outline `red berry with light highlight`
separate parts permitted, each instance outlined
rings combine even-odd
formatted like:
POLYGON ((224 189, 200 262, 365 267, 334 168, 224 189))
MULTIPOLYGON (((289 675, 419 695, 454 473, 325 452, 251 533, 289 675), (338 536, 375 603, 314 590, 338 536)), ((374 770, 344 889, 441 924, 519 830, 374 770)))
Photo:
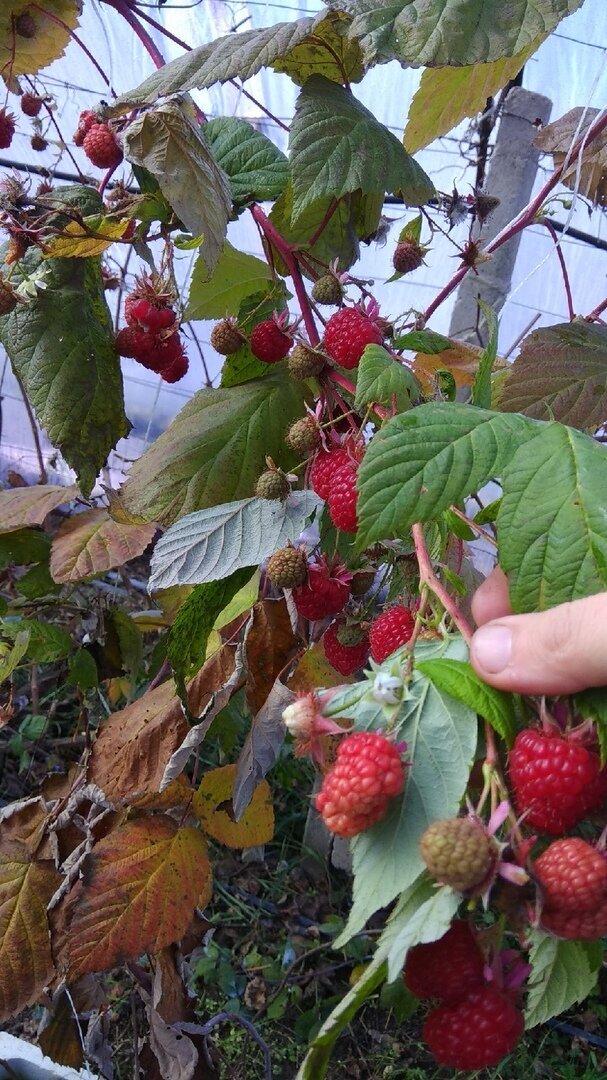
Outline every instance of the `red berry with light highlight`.
POLYGON ((357 508, 358 495, 357 486, 357 466, 353 463, 348 462, 338 469, 332 480, 329 492, 328 501, 329 514, 333 523, 337 529, 349 533, 355 533, 358 527, 357 508))
POLYGON ((415 619, 410 609, 402 605, 396 605, 387 609, 375 619, 371 626, 369 634, 370 639, 371 657, 377 663, 381 663, 396 650, 408 642, 414 633, 415 619))
POLYGON ((107 169, 119 165, 123 159, 123 153, 114 133, 108 124, 93 123, 83 140, 82 147, 90 162, 97 167, 107 169))
POLYGON ((330 664, 336 671, 345 676, 352 675, 367 663, 369 655, 369 644, 367 635, 363 634, 358 642, 347 644, 340 642, 340 623, 334 622, 327 629, 322 638, 325 655, 330 664))
POLYGON ((525 823, 530 827, 555 836, 561 835, 572 828, 594 809, 598 808, 607 798, 607 768, 601 769, 599 756, 580 744, 555 733, 532 729, 527 729, 518 733, 509 756, 509 773, 514 800, 519 814, 525 814, 525 823))
POLYGON ((347 369, 353 369, 358 365, 367 344, 381 344, 383 339, 381 332, 376 324, 357 308, 343 308, 330 317, 325 327, 324 348, 328 355, 334 362, 347 369))
POLYGON ((398 750, 386 737, 376 732, 358 732, 346 737, 339 745, 335 763, 325 776, 315 804, 329 830, 340 837, 352 837, 369 828, 384 817, 391 799, 402 792, 405 781, 405 768, 398 750))
POLYGON ((562 912, 579 913, 591 911, 607 903, 607 857, 582 838, 568 837, 553 842, 534 862, 534 873, 541 886, 545 909, 562 912))
POLYGON ((293 339, 282 331, 274 319, 268 319, 256 325, 251 333, 250 342, 251 350, 256 358, 266 363, 275 363, 283 359, 289 351, 293 343, 293 339))
POLYGON ((496 1065, 515 1048, 524 1031, 524 1020, 522 1012, 514 1005, 510 995, 494 986, 488 985, 471 993, 454 1003, 444 1003, 429 1011, 423 1027, 423 1037, 438 1064, 469 1072, 496 1065))

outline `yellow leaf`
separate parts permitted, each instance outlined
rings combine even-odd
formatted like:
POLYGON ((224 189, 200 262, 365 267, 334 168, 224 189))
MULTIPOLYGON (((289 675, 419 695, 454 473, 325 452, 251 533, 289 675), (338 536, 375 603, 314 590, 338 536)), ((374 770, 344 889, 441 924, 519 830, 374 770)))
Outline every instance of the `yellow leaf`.
POLYGON ((0 74, 7 84, 11 84, 15 76, 35 73, 62 55, 70 39, 69 31, 77 27, 82 5, 81 0, 44 0, 43 4, 35 5, 26 0, 5 0, 0 6, 0 74), (32 36, 24 36, 15 31, 18 18, 23 15, 28 15, 33 22, 35 30, 32 36), (55 21, 52 16, 61 21, 55 21))
POLYGON ((268 783, 264 779, 256 786, 251 802, 239 820, 235 822, 231 809, 231 802, 238 766, 232 764, 212 770, 205 775, 193 799, 192 810, 209 836, 228 847, 239 848, 252 847, 266 843, 272 838, 274 831, 274 815, 268 783))
POLYGON ((353 676, 342 676, 330 664, 326 658, 322 643, 316 643, 304 653, 288 682, 289 690, 305 692, 321 687, 328 687, 341 685, 355 681, 353 676))
POLYGON ((121 238, 130 224, 130 219, 116 219, 98 215, 91 217, 87 217, 81 222, 74 221, 69 223, 60 234, 45 242, 45 258, 69 257, 80 258, 86 258, 98 255, 108 248, 114 241, 121 238))
POLYGON ((531 54, 535 52, 544 39, 544 34, 514 56, 503 57, 493 62, 459 67, 427 68, 423 73, 420 85, 412 101, 404 134, 403 143, 409 153, 414 153, 451 130, 463 119, 474 115, 485 108, 487 99, 505 86, 520 70, 531 54))
POLYGON ((275 61, 271 66, 275 71, 289 75, 296 84, 301 85, 312 75, 318 74, 338 83, 355 83, 361 80, 365 71, 360 44, 357 39, 349 37, 347 33, 352 20, 341 12, 330 12, 326 17, 318 21, 310 34, 284 57, 275 61))
POLYGON ((54 967, 51 955, 49 930, 46 907, 61 879, 50 861, 35 862, 26 847, 19 843, 7 841, 0 851, 0 1020, 6 1020, 34 1002, 52 976, 54 967))

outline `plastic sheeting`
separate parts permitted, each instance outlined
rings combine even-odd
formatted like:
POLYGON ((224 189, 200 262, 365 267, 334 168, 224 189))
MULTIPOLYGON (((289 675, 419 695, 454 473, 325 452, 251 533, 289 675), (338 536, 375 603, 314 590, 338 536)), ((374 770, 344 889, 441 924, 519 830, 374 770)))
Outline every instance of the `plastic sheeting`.
MULTIPOLYGON (((523 85, 553 99, 552 120, 576 106, 604 107, 607 102, 607 25, 604 0, 586 0, 581 9, 564 21, 525 66, 523 85)), ((118 474, 162 431, 186 401, 205 381, 202 357, 211 377, 217 380, 221 361, 209 344, 210 323, 195 325, 199 345, 189 340, 190 373, 172 388, 131 360, 123 360, 127 414, 135 427, 127 440, 122 440, 111 458, 112 473, 118 474)), ((534 226, 523 233, 510 294, 501 315, 500 350, 505 353, 538 311, 537 327, 568 319, 563 282, 552 239, 545 230, 534 226)), ((363 246, 360 261, 351 273, 375 280, 373 289, 386 316, 395 316, 409 309, 423 310, 455 271, 454 248, 448 240, 435 237, 425 267, 399 282, 385 284, 392 272, 391 259, 395 237, 411 213, 394 205, 385 207, 385 215, 393 222, 387 244, 363 246)), ((197 45, 227 33, 293 19, 321 10, 322 5, 312 0, 296 3, 230 3, 214 0, 193 4, 174 1, 159 9, 149 5, 142 9, 178 38, 197 45)), ((95 0, 86 0, 79 35, 89 47, 118 94, 136 85, 153 70, 152 62, 120 15, 95 0)), ((71 141, 80 111, 110 97, 109 89, 73 40, 65 54, 41 75, 38 83, 57 98, 56 120, 69 149, 85 173, 94 171, 71 141)), ((371 70, 352 91, 400 138, 421 73, 392 63, 371 70)), ((2 417, 0 476, 9 467, 35 478, 37 469, 32 430, 19 389, 0 350, 2 417)), ((607 295, 606 253, 565 235, 561 243, 570 275, 575 311, 586 314, 607 295)), ((469 193, 475 173, 462 154, 466 123, 416 156, 441 191, 469 193)), ((224 85, 193 95, 208 116, 239 115, 253 121, 285 151, 288 133, 233 85, 224 85)), ((31 126, 12 101, 20 125, 10 150, 0 153, 0 167, 12 161, 76 172, 53 127, 46 134, 50 146, 42 155, 30 149, 31 126)), ((291 118, 298 90, 288 77, 264 70, 246 84, 247 92, 284 123, 291 118)), ((570 212, 557 205, 555 219, 598 237, 605 237, 604 213, 578 200, 570 212)), ((259 236, 247 213, 229 226, 229 241, 244 251, 260 254, 259 236)), ((41 436, 51 482, 69 477, 69 471, 41 436)), ((182 54, 182 49, 148 25, 149 32, 167 60, 182 54)), ((454 298, 449 298, 432 317, 431 328, 447 332, 454 298)), ((177 252, 178 277, 185 282, 196 253, 177 252)), ((539 189, 552 169, 549 156, 540 160, 535 191, 539 189)), ((466 224, 455 227, 451 235, 462 244, 466 237, 466 224)), ((128 273, 139 271, 137 257, 130 256, 128 273)), ((108 293, 109 302, 115 306, 115 294, 108 293)))

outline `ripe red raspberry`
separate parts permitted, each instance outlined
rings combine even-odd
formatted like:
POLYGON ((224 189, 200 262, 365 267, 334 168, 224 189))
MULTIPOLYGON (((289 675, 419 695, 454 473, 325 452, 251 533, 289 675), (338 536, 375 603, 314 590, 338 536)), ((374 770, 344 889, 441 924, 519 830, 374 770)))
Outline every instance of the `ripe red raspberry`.
POLYGON ((405 986, 420 1000, 435 998, 445 1001, 455 1001, 484 986, 484 959, 470 924, 463 920, 455 920, 443 937, 434 942, 414 946, 407 954, 404 975, 405 986))
POLYGON ((328 502, 329 515, 336 528, 346 533, 355 533, 358 527, 357 508, 358 495, 357 488, 357 468, 355 464, 348 462, 340 467, 333 477, 329 493, 328 502))
POLYGON ((128 326, 121 329, 116 336, 115 343, 116 348, 120 356, 133 358, 139 360, 153 349, 155 345, 155 340, 152 334, 137 327, 128 326))
POLYGON ((324 558, 308 564, 308 581, 293 590, 293 599, 298 613, 309 620, 318 620, 330 615, 336 615, 343 609, 350 595, 350 584, 352 576, 341 563, 330 567, 324 558))
POLYGON ((542 912, 540 925, 543 929, 560 938, 571 940, 595 940, 607 935, 607 901, 592 911, 578 912, 573 912, 554 910, 542 912))
POLYGON ((42 106, 43 99, 34 94, 26 92, 21 95, 20 102, 21 111, 27 116, 34 117, 38 115, 42 106))
POLYGON ((441 883, 449 885, 455 890, 463 893, 480 892, 490 879, 498 858, 498 849, 496 843, 488 834, 481 821, 472 817, 462 817, 433 822, 420 837, 420 852, 431 876, 441 883))
POLYGON ((323 636, 323 646, 327 660, 336 671, 345 676, 352 675, 367 663, 369 655, 369 647, 368 636, 364 633, 358 642, 347 644, 340 640, 340 625, 337 621, 328 627, 323 636))
POLYGON ((469 994, 458 1002, 441 1004, 429 1012, 423 1027, 423 1037, 435 1059, 440 1065, 449 1066, 468 1072, 495 1065, 515 1048, 524 1030, 524 1018, 507 993, 490 984, 469 994))
POLYGON ((326 325, 324 339, 324 347, 329 356, 338 364, 347 369, 353 369, 358 365, 365 348, 369 344, 382 344, 382 333, 376 324, 356 308, 343 308, 330 317, 326 325))
POLYGON ((554 841, 534 863, 534 872, 541 886, 546 910, 576 913, 589 911, 607 903, 607 858, 583 839, 572 837, 554 841))
POLYGON ((332 481, 338 468, 349 463, 351 459, 347 449, 339 447, 334 449, 327 450, 321 449, 315 455, 310 474, 310 482, 313 490, 320 498, 326 501, 329 495, 332 481))
POLYGON ((154 332, 172 327, 176 320, 176 314, 171 308, 164 306, 157 307, 148 300, 140 298, 135 293, 126 297, 124 306, 125 318, 129 325, 140 325, 145 329, 154 332))
POLYGON ((5 149, 10 147, 15 131, 15 116, 4 108, 0 108, 0 149, 5 149))
POLYGON ((108 124, 94 123, 88 131, 83 140, 82 147, 89 160, 94 166, 107 169, 119 165, 123 159, 123 153, 114 133, 108 124))
POLYGON ((534 729, 526 729, 518 734, 509 756, 509 773, 515 803, 519 813, 526 813, 525 824, 554 836, 561 835, 573 827, 607 798, 607 768, 601 769, 599 756, 579 744, 555 734, 534 729))
POLYGON ((152 339, 152 345, 144 355, 136 358, 148 369, 161 374, 166 381, 171 382, 178 381, 187 370, 187 360, 184 367, 184 361, 186 357, 179 333, 172 334, 169 338, 163 339, 149 332, 152 339))
POLYGON ((73 137, 74 144, 79 147, 83 145, 84 138, 88 133, 93 125, 99 123, 97 116, 92 110, 83 110, 80 115, 76 131, 73 137))
POLYGON ((283 359, 289 351, 293 343, 292 338, 282 331, 274 319, 267 319, 255 326, 251 334, 250 341, 251 350, 256 358, 266 363, 275 363, 283 359))
POLYGON ((398 750, 385 736, 375 732, 360 732, 347 736, 341 743, 337 751, 336 762, 325 776, 319 793, 316 797, 315 804, 329 830, 338 836, 352 837, 369 828, 384 817, 390 800, 402 792, 405 780, 405 769, 398 750))
POLYGON ((414 617, 409 608, 402 605, 397 605, 387 609, 376 618, 371 626, 369 635, 370 639, 371 657, 377 663, 381 663, 396 650, 409 641, 413 633, 415 622, 414 617))
POLYGON ((160 374, 165 382, 172 384, 177 382, 187 373, 189 365, 188 358, 182 344, 178 339, 179 349, 177 354, 169 366, 161 370, 160 374))

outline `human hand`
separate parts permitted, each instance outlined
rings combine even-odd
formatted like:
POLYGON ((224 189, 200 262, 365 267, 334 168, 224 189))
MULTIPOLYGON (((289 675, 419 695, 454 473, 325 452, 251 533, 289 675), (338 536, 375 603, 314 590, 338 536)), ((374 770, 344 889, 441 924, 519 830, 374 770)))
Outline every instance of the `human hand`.
POLYGON ((540 613, 512 615, 509 601, 507 579, 500 569, 496 569, 478 589, 472 601, 473 616, 479 628, 473 636, 471 647, 471 662, 478 675, 486 682, 502 690, 530 694, 558 695, 577 692, 590 687, 607 685, 607 592, 558 606, 540 613))

